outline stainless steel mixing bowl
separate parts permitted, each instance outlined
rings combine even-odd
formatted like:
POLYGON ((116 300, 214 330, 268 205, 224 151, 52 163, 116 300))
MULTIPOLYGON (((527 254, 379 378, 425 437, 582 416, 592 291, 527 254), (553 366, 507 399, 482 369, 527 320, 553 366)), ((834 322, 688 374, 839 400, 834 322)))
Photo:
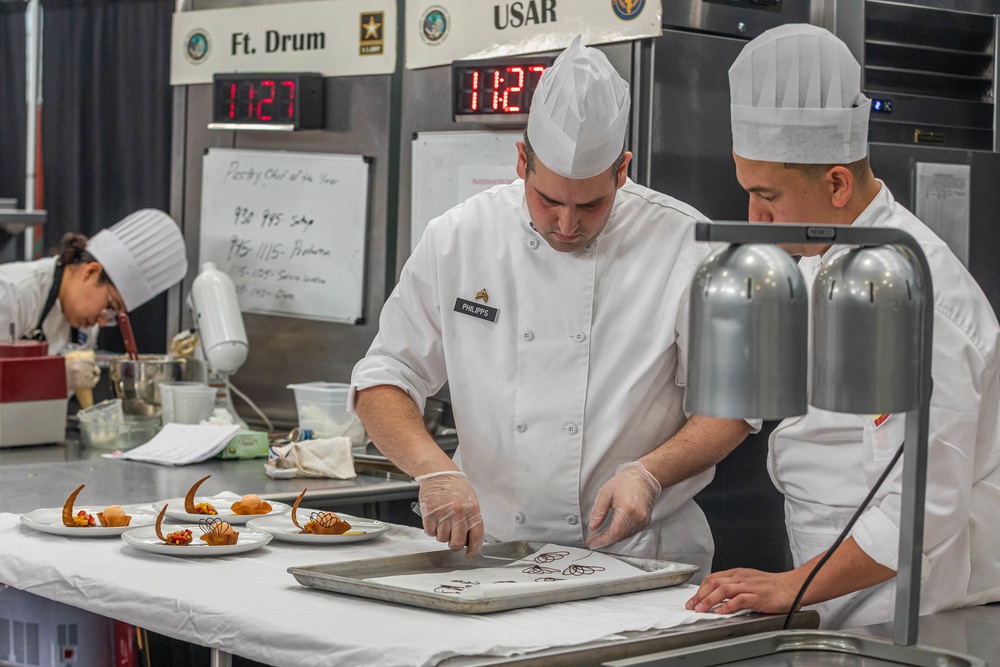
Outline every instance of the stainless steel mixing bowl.
POLYGON ((112 358, 109 367, 110 379, 115 396, 122 399, 123 410, 126 415, 150 418, 159 418, 161 413, 160 383, 181 381, 206 382, 205 363, 201 361, 170 358, 165 355, 139 355, 139 360, 131 360, 126 356, 112 358))

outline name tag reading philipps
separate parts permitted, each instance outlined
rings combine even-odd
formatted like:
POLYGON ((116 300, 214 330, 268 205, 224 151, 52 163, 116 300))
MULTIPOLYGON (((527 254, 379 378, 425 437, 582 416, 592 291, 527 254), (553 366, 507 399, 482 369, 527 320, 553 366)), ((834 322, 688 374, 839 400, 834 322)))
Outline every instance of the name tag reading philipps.
POLYGON ((455 312, 475 317, 495 323, 498 315, 499 309, 460 298, 457 298, 454 308, 455 312))

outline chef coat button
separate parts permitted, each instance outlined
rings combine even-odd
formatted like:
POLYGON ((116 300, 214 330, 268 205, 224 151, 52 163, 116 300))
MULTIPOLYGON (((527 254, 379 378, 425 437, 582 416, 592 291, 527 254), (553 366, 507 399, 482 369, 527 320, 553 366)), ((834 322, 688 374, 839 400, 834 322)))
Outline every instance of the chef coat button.
POLYGON ((534 239, 529 240, 528 245, 529 249, 537 249, 539 245, 539 241, 538 240, 533 238, 534 239))
POLYGON ((524 341, 529 342, 533 340, 534 336, 533 332, 529 330, 523 333, 522 336, 524 340, 524 341))
POLYGON ((526 423, 522 422, 517 422, 516 427, 517 432, 522 433, 526 431, 527 427, 526 423))
POLYGON ((590 252, 594 250, 595 246, 596 245, 592 242, 585 244, 584 249, 585 251, 590 252))
POLYGON ((581 332, 573 335, 572 337, 575 342, 582 342, 586 340, 586 334, 581 332))
POLYGON ((569 525, 575 525, 579 522, 579 518, 574 515, 570 515, 566 517, 566 520, 569 525))
POLYGON ((519 524, 523 524, 525 522, 525 518, 523 514, 519 512, 515 514, 514 518, 515 522, 519 524))
POLYGON ((578 433, 578 429, 577 425, 573 424, 569 424, 563 427, 570 435, 574 435, 578 433))

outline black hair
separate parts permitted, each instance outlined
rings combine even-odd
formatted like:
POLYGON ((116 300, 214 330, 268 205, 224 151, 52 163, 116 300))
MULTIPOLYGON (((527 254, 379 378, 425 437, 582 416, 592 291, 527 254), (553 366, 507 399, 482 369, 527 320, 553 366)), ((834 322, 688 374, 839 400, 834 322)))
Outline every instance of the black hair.
MULTIPOLYGON (((58 254, 58 264, 65 266, 76 264, 85 264, 98 261, 86 249, 88 238, 84 235, 68 232, 63 237, 61 241, 61 247, 58 254)), ((99 283, 113 284, 102 267, 102 269, 99 279, 99 283)))

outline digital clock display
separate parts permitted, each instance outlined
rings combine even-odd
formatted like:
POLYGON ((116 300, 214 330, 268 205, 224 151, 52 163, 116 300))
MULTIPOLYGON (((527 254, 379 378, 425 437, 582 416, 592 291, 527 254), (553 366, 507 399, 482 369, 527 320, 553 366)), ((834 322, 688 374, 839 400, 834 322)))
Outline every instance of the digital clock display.
POLYGON ((213 114, 211 127, 226 129, 233 127, 253 129, 315 129, 323 126, 323 76, 315 73, 244 73, 240 74, 215 74, 213 80, 213 114))
POLYGON ((494 59, 481 61, 463 61, 452 63, 453 91, 453 110, 455 120, 486 123, 497 122, 526 123, 531 101, 542 74, 556 60, 554 56, 494 59))

